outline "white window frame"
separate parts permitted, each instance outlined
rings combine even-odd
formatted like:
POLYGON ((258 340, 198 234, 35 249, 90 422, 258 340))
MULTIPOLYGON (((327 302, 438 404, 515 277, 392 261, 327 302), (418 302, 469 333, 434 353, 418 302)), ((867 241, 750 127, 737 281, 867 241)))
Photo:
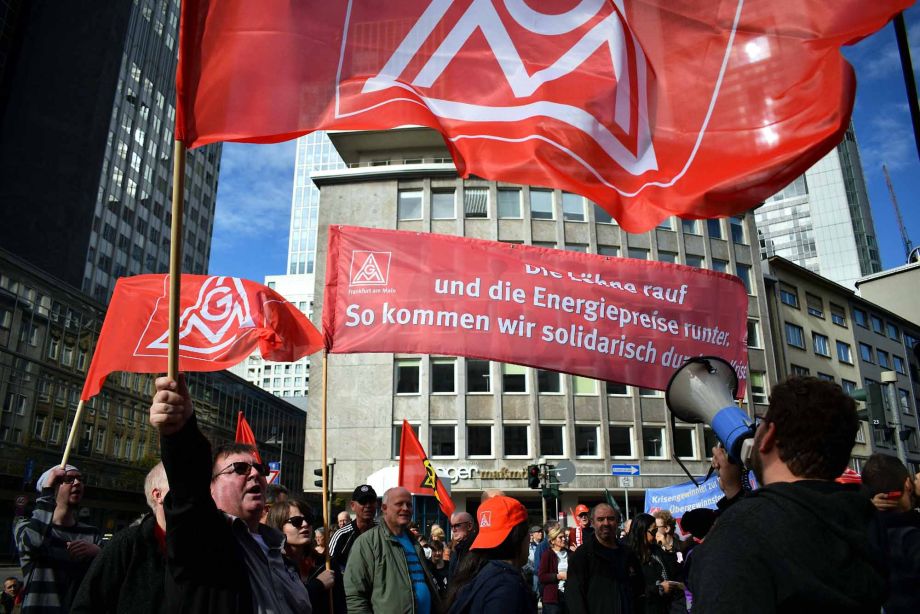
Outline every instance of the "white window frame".
POLYGON ((417 358, 396 358, 394 361, 393 377, 394 393, 395 396, 420 396, 422 388, 421 365, 421 359, 417 358), (399 370, 401 365, 408 365, 414 363, 419 372, 418 383, 418 390, 414 392, 398 392, 399 370))
MULTIPOLYGON (((403 426, 403 421, 393 421, 390 440, 392 457, 394 459, 399 459, 399 448, 395 444, 396 442, 394 436, 397 428, 401 434, 402 424, 403 426)), ((410 426, 418 428, 417 437, 421 438, 421 421, 417 420, 407 420, 410 426)))
POLYGON ((574 452, 576 458, 593 459, 601 458, 601 448, 600 427, 600 423, 575 423, 574 428, 575 449, 574 452), (585 455, 578 454, 578 432, 579 428, 594 428, 595 432, 595 454, 585 455))
POLYGON ((431 203, 430 214, 432 220, 455 220, 457 217, 457 206, 456 189, 436 188, 431 189, 431 203), (435 216, 435 195, 446 195, 449 194, 453 205, 450 215, 446 216, 435 216))
POLYGON ((533 450, 533 445, 531 433, 531 424, 526 421, 503 421, 501 424, 502 432, 501 434, 503 458, 508 459, 527 459, 532 458, 533 450), (505 445, 504 430, 506 426, 519 427, 524 427, 525 431, 525 440, 527 447, 526 453, 522 455, 509 455, 505 449, 505 445))
POLYGON ((562 377, 562 373, 548 369, 537 369, 534 375, 535 375, 537 394, 542 395, 561 395, 565 394, 565 378, 562 377), (539 384, 539 371, 544 371, 551 374, 555 374, 559 383, 559 391, 541 391, 539 384))
POLYGON ((495 450, 494 427, 495 423, 490 421, 466 421, 467 432, 465 438, 467 458, 472 459, 495 459, 495 450), (489 427, 490 452, 488 455, 474 454, 470 451, 469 444, 470 440, 469 435, 469 427, 489 427))
POLYGON ((498 188, 497 193, 497 197, 498 201, 496 205, 498 219, 523 219, 523 200, 522 196, 523 190, 519 188, 498 188), (502 215, 501 208, 501 193, 511 193, 516 193, 518 202, 518 210, 516 216, 508 216, 502 215))
POLYGON ((553 421, 542 421, 538 423, 538 429, 542 427, 557 427, 561 428, 562 454, 547 454, 542 448, 542 443, 539 436, 539 429, 538 432, 538 445, 541 458, 554 459, 568 458, 569 454, 567 434, 567 426, 565 422, 553 421))
MULTIPOLYGON (((467 358, 465 362, 466 388, 466 394, 476 396, 489 395, 493 394, 494 384, 492 374, 492 362, 484 359, 475 359, 467 358), (484 391, 473 391, 469 390, 469 365, 472 360, 486 362, 488 366, 487 373, 488 390, 484 391)), ((526 381, 526 375, 525 377, 525 383, 526 381)))
POLYGON ((501 373, 502 375, 502 393, 510 395, 526 395, 530 393, 530 380, 528 368, 520 365, 509 363, 502 363, 501 373), (506 367, 510 367, 514 369, 522 369, 523 373, 525 386, 523 391, 507 391, 505 388, 505 383, 506 367))
MULTIPOLYGON (((696 435, 696 428, 692 425, 675 425, 674 431, 685 431, 691 433, 692 456, 677 456, 682 460, 699 460, 699 446, 696 435)), ((675 441, 671 443, 676 455, 676 433, 675 435, 675 441)))
POLYGON ((444 422, 438 421, 432 421, 429 425, 429 448, 431 451, 431 458, 436 459, 455 459, 459 458, 459 444, 457 434, 457 427, 458 425, 456 421, 448 421, 444 422), (451 427, 453 431, 453 437, 454 453, 451 455, 438 455, 434 454, 433 441, 433 430, 436 428, 441 428, 443 427, 451 427))
POLYGON ((458 387, 457 368, 457 358, 451 358, 439 357, 435 358, 433 356, 430 360, 429 371, 429 391, 432 396, 447 396, 456 395, 458 387), (435 392, 434 389, 434 365, 441 365, 450 364, 452 367, 452 390, 435 392))
POLYGON ((635 429, 635 425, 632 423, 608 423, 608 453, 612 459, 637 459, 637 450, 635 429), (610 440, 609 427, 625 428, 629 429, 630 455, 613 455, 610 449, 610 440))
POLYGON ((669 458, 668 453, 668 446, 666 434, 666 427, 662 424, 642 424, 643 454, 643 458, 654 460, 665 460, 669 458), (651 428, 660 429, 662 454, 661 456, 650 456, 645 449, 644 440, 644 431, 646 428, 653 429, 651 428))
POLYGON ((424 191, 420 188, 414 188, 412 189, 402 189, 398 190, 397 199, 397 221, 409 221, 422 220, 424 213, 424 191), (403 194, 409 194, 418 195, 419 203, 418 217, 402 217, 399 206, 401 198, 403 194))
POLYGON ((576 396, 598 396, 598 380, 582 376, 573 375, 571 384, 573 393, 576 396), (588 392, 579 392, 577 382, 579 381, 586 382, 591 385, 591 390, 588 392))

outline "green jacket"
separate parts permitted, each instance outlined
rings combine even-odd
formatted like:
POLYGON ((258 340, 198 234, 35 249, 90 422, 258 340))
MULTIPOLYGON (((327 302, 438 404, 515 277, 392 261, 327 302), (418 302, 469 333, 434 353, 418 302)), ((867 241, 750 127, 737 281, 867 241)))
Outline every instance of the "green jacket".
MULTIPOLYGON (((356 539, 349 555, 344 574, 344 584, 349 614, 416 614, 415 603, 405 551, 384 523, 378 525, 363 533, 356 539)), ((432 599, 432 614, 442 612, 436 585, 430 573, 424 554, 416 542, 415 550, 423 569, 432 599)))

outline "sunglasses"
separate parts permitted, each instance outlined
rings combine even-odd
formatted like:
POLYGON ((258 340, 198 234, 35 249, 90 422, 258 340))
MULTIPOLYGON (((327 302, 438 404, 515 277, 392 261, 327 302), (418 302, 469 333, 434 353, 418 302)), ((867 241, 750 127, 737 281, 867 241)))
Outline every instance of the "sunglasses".
POLYGON ((73 474, 67 474, 62 478, 62 482, 67 484, 71 484, 77 481, 84 483, 83 477, 81 475, 73 474))
POLYGON ((296 529, 300 529, 305 525, 310 526, 310 523, 308 519, 301 515, 302 516, 293 516, 289 518, 285 521, 285 524, 290 524, 296 529))
POLYGON ((268 471, 265 465, 261 463, 251 463, 244 461, 238 461, 230 464, 219 472, 213 476, 216 477, 225 474, 234 473, 238 475, 248 475, 253 468, 262 476, 266 476, 268 471))
POLYGON ((471 522, 467 521, 468 522, 463 522, 455 524, 450 525, 451 530, 461 528, 465 526, 471 526, 471 522))
POLYGON ((655 528, 652 528, 647 531, 649 535, 654 535, 656 534, 658 530, 656 526, 655 528))

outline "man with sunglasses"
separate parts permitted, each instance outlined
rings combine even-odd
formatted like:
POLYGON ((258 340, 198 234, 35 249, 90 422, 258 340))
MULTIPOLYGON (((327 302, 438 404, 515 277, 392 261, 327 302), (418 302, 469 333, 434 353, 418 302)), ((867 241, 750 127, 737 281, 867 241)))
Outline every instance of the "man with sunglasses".
POLYGON ((296 571, 287 567, 282 559, 283 533, 260 523, 265 502, 267 468, 256 460, 255 449, 245 444, 231 443, 218 447, 212 461, 210 444, 199 430, 184 377, 180 376, 178 383, 164 376, 156 380, 156 390, 150 410, 150 423, 159 430, 162 457, 171 490, 165 501, 167 525, 166 538, 168 557, 164 596, 167 611, 198 613, 311 614, 311 607, 307 592, 296 571))
POLYGON ((23 519, 13 528, 25 582, 22 606, 23 612, 38 611, 50 613, 68 612, 75 593, 95 556, 100 552, 101 535, 98 529, 77 521, 77 512, 84 493, 83 476, 77 467, 68 464, 64 469, 57 465, 39 476, 36 487, 40 494, 31 517, 23 519))

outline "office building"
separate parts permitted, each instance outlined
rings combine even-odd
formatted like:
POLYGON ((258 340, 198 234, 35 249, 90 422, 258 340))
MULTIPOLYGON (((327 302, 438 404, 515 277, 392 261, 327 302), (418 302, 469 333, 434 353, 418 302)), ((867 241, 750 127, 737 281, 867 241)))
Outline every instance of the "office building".
POLYGON ((851 123, 842 142, 833 150, 781 192, 766 200, 754 213, 763 257, 780 256, 851 289, 858 278, 881 271, 881 263, 870 205, 863 176, 855 134, 851 123))
POLYGON ((865 299, 886 308, 911 322, 920 323, 920 301, 915 293, 908 290, 920 288, 920 261, 914 261, 895 268, 882 271, 878 273, 861 278, 855 283, 858 294, 865 299))
POLYGON ((920 343, 920 325, 858 295, 851 289, 823 277, 780 257, 775 256, 768 259, 765 271, 770 320, 774 325, 771 331, 781 378, 793 375, 809 375, 835 382, 851 393, 870 384, 883 382, 882 372, 896 373, 895 389, 899 414, 883 394, 885 420, 876 427, 869 421, 862 421, 852 461, 853 468, 858 471, 867 457, 874 452, 895 453, 895 417, 899 419, 905 439, 908 464, 920 471, 920 429, 917 411, 920 406, 920 360, 914 350, 920 343))
MULTIPOLYGON (((0 8, 0 193, 0 207, 4 212, 4 222, 0 227, 0 245, 104 303, 108 301, 118 276, 168 271, 170 237, 175 86, 179 9, 179 0, 138 0, 133 2, 99 3, 14 2, 0 8)), ((189 151, 186 164, 183 271, 191 273, 207 273, 221 148, 217 144, 189 151)))
MULTIPOLYGON (((706 474, 713 433, 699 425, 679 424, 672 430, 662 392, 489 361, 439 356, 390 354, 329 355, 327 385, 329 456, 335 458, 333 492, 344 496, 369 476, 396 466, 402 420, 411 422, 436 467, 449 476, 457 509, 475 509, 483 488, 499 488, 523 501, 537 518, 541 507, 539 492, 527 488, 526 467, 540 458, 573 460, 578 476, 564 487, 557 508, 567 510, 578 502, 595 503, 604 500, 604 488, 610 488, 622 504, 628 488, 630 512, 641 509, 645 490, 688 480, 671 455, 677 454, 696 475, 706 474), (611 462, 639 464, 642 475, 621 481, 611 475, 611 462)), ((421 128, 381 132, 344 132, 328 134, 348 168, 313 172, 313 181, 320 189, 315 294, 320 297, 324 283, 327 227, 334 223, 456 235, 615 256, 667 261, 739 274, 749 291, 750 384, 744 403, 747 409, 763 413, 774 370, 764 294, 753 216, 705 221, 671 219, 649 232, 633 235, 622 230, 607 213, 580 196, 559 191, 470 178, 459 179, 440 134, 421 128)), ((319 467, 321 390, 314 384, 308 402, 306 469, 319 467)), ((319 354, 311 362, 314 375, 321 369, 319 354)), ((313 321, 320 321, 321 302, 317 299, 313 321)), ((420 513, 433 521, 433 504, 420 513)), ((310 478, 304 490, 317 492, 310 478)))

